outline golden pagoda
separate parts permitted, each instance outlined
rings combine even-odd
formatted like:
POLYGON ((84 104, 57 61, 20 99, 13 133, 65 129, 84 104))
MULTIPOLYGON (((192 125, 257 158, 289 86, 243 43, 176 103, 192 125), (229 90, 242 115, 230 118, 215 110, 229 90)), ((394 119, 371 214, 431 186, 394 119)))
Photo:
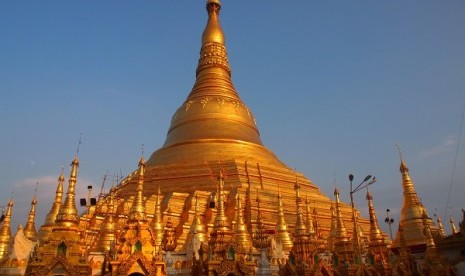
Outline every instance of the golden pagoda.
POLYGON ((41 243, 45 242, 47 238, 52 231, 54 225, 62 203, 63 189, 63 184, 65 180, 64 174, 63 169, 58 179, 58 183, 55 195, 54 201, 50 210, 46 216, 44 222, 40 228, 38 234, 38 239, 41 243))
MULTIPOLYGON (((229 202, 225 208, 225 215, 231 223, 234 219, 236 206, 235 199, 238 194, 244 201, 244 219, 249 232, 256 226, 256 208, 251 202, 259 189, 261 199, 263 220, 266 225, 276 226, 279 209, 275 207, 278 188, 281 190, 283 205, 289 207, 285 214, 285 219, 291 233, 296 219, 295 215, 296 207, 293 203, 293 188, 296 178, 302 190, 306 194, 317 210, 320 231, 323 236, 327 235, 330 227, 329 198, 320 191, 318 187, 303 175, 290 168, 282 162, 263 144, 252 112, 241 99, 232 82, 224 34, 221 28, 219 17, 221 6, 220 1, 207 1, 208 20, 202 36, 200 55, 196 71, 196 78, 193 88, 183 103, 173 115, 164 145, 153 153, 146 163, 144 191, 147 206, 154 206, 157 192, 159 187, 163 196, 162 213, 166 213, 168 205, 171 211, 171 220, 177 231, 178 246, 177 251, 185 248, 190 228, 194 220, 194 197, 200 202, 210 202, 216 192, 216 184, 212 176, 221 170, 225 178, 225 201, 229 202)), ((132 172, 115 189, 115 197, 121 199, 116 212, 124 214, 129 211, 121 204, 129 204, 133 200, 137 185, 137 172, 132 172)), ((204 217, 204 223, 209 232, 212 229, 215 209, 205 208, 200 215, 204 217)), ((351 207, 341 203, 341 211, 346 221, 350 222, 351 207)), ((368 232, 369 222, 365 219, 360 219, 361 226, 368 232)), ((150 219, 154 213, 148 213, 150 219)))
POLYGON ((35 226, 36 204, 37 206, 37 197, 36 192, 31 202, 31 208, 28 217, 28 219, 23 230, 25 237, 32 241, 36 241, 37 239, 37 232, 35 226))
POLYGON ((379 227, 375 210, 373 202, 373 197, 371 193, 367 190, 366 198, 368 202, 368 208, 370 220, 370 230, 368 248, 369 263, 375 268, 380 275, 391 275, 392 268, 389 262, 389 251, 388 244, 382 232, 379 227))
POLYGON ((282 196, 280 191, 278 188, 278 220, 276 226, 276 238, 277 242, 281 244, 282 250, 287 253, 292 249, 293 244, 292 239, 288 230, 286 222, 285 223, 284 209, 282 201, 282 196))
POLYGON ((145 161, 142 156, 139 162, 138 179, 136 194, 131 206, 125 226, 121 231, 115 245, 116 252, 110 256, 111 260, 110 262, 112 275, 129 275, 132 273, 140 273, 144 275, 161 275, 164 270, 164 264, 158 261, 159 250, 156 246, 156 236, 147 218, 145 205, 143 201, 145 165, 145 161))
POLYGON ((75 192, 77 181, 79 161, 76 156, 72 162, 68 188, 64 204, 60 208, 55 220, 55 224, 51 227, 51 231, 45 239, 46 241, 34 249, 26 271, 26 275, 38 276, 47 275, 90 275, 91 269, 88 260, 85 242, 81 238, 80 231, 78 227, 78 213, 75 201, 75 192))
POLYGON ((6 210, 4 219, 0 229, 0 260, 7 256, 8 254, 9 245, 11 240, 11 224, 12 211, 14 203, 13 199, 11 198, 8 203, 7 206, 7 210, 6 210))
POLYGON ((347 274, 353 274, 356 270, 355 265, 355 252, 353 244, 348 235, 342 216, 338 189, 336 188, 334 192, 335 200, 335 211, 336 229, 334 239, 333 264, 338 271, 344 275, 347 274))
MULTIPOLYGON (((403 204, 399 224, 403 230, 403 234, 406 242, 412 253, 420 253, 426 251, 427 239, 424 233, 424 220, 423 213, 425 209, 415 190, 415 186, 410 176, 408 168, 403 158, 401 157, 400 171, 402 176, 403 198, 403 204)), ((400 232, 398 231, 391 247, 392 249, 397 250, 400 246, 400 232)), ((427 223, 434 235, 435 235, 437 231, 431 219, 427 218, 427 223)))

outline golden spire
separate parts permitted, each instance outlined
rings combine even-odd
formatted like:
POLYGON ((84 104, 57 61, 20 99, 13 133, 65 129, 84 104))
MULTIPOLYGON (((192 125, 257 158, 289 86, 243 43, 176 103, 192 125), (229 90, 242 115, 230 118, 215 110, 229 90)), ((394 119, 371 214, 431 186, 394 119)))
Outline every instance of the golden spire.
POLYGON ((219 230, 230 231, 229 226, 228 219, 225 214, 224 199, 224 178, 223 173, 220 169, 220 172, 218 178, 218 184, 217 207, 217 212, 214 223, 213 229, 215 230, 219 230))
POLYGON ((426 238, 426 244, 427 248, 436 248, 435 243, 432 235, 431 230, 428 224, 428 217, 425 210, 423 210, 423 216, 424 234, 426 238))
POLYGON ((312 213, 310 210, 310 205, 307 194, 306 196, 305 204, 306 206, 306 219, 307 225, 306 225, 308 233, 311 236, 309 237, 315 238, 315 232, 314 223, 312 217, 312 213))
POLYGON ((154 231, 156 245, 158 249, 161 245, 161 244, 163 237, 163 225, 161 207, 161 203, 160 198, 161 200, 160 186, 158 186, 158 190, 155 203, 155 211, 154 216, 152 221, 152 225, 151 225, 154 231))
POLYGON ((336 217, 334 210, 334 206, 332 202, 331 203, 330 208, 331 220, 331 224, 330 231, 328 236, 327 245, 328 243, 327 249, 332 252, 334 249, 334 245, 337 228, 337 224, 336 217))
POLYGON ((40 227, 39 231, 38 236, 40 242, 44 242, 48 235, 52 230, 49 228, 54 225, 57 218, 58 213, 59 213, 62 202, 63 190, 63 184, 65 180, 63 169, 58 179, 58 184, 56 189, 55 198, 51 208, 45 218, 44 224, 40 227))
POLYGON ((446 236, 444 228, 442 222, 441 218, 438 215, 437 217, 438 233, 438 234, 440 237, 444 237, 446 236))
POLYGON ((11 227, 10 222, 11 224, 12 211, 14 203, 13 198, 11 198, 8 203, 6 213, 5 211, 3 223, 0 229, 0 259, 8 255, 9 246, 11 239, 11 227))
POLYGON ((277 242, 281 243, 283 251, 289 251, 292 249, 293 243, 292 239, 289 232, 288 233, 287 225, 285 221, 284 209, 283 207, 282 196, 280 191, 278 188, 278 221, 276 225, 276 236, 277 242))
POLYGON ((369 215, 370 221, 370 242, 384 240, 384 238, 378 224, 377 218, 373 202, 373 198, 371 193, 370 193, 367 188, 367 193, 366 198, 368 202, 369 215))
MULTIPOLYGON (((408 168, 401 154, 400 170, 402 178, 403 196, 403 204, 399 224, 401 224, 404 232, 404 236, 408 246, 424 245, 426 242, 425 236, 417 233, 422 233, 424 228, 423 223, 423 215, 424 207, 417 195, 414 184, 410 177, 408 168)), ((395 248, 399 247, 399 242, 400 234, 398 231, 391 247, 395 248)), ((432 221, 428 217, 428 224, 432 226, 432 221)))
POLYGON ((451 230, 452 234, 454 234, 458 233, 458 231, 456 227, 455 222, 451 216, 450 220, 451 230))
POLYGON ((207 1, 206 7, 208 14, 209 18, 206 26, 202 36, 202 46, 210 43, 214 43, 219 44, 225 46, 225 41, 224 34, 220 25, 219 20, 219 13, 221 9, 221 5, 219 1, 213 1, 209 0, 211 1, 207 1))
POLYGON ((31 208, 29 214, 28 219, 23 230, 25 237, 32 241, 36 241, 37 239, 37 233, 35 227, 35 217, 37 201, 37 187, 36 189, 33 198, 31 202, 31 208))
POLYGON ((424 256, 423 261, 424 259, 424 265, 422 269, 424 275, 449 275, 449 271, 448 264, 444 259, 442 255, 437 248, 432 235, 430 225, 428 222, 428 217, 425 210, 423 210, 423 214, 424 234, 426 238, 426 245, 427 247, 424 256))
POLYGON ((409 172, 409 170, 404 160, 405 159, 401 159, 400 170, 402 177, 402 183, 404 199, 404 206, 408 206, 411 208, 415 208, 415 207, 419 208, 420 212, 422 209, 422 205, 416 193, 414 184, 410 177, 409 172))
POLYGON ((336 228, 334 240, 334 249, 333 254, 337 255, 338 261, 338 266, 344 269, 347 264, 353 264, 355 260, 355 254, 360 251, 354 251, 354 244, 349 239, 342 217, 341 205, 339 197, 339 192, 337 187, 334 192, 335 199, 336 221, 336 228))
POLYGON ((307 234, 307 228, 304 222, 302 207, 302 201, 300 197, 300 186, 296 180, 294 188, 296 192, 296 198, 297 216, 294 233, 295 236, 299 236, 307 234))
POLYGON ((142 156, 139 161, 139 178, 137 183, 136 194, 134 197, 131 208, 129 214, 129 218, 132 220, 137 220, 141 221, 146 219, 145 208, 143 201, 143 188, 144 180, 145 164, 145 160, 142 156))
POLYGON ((236 197, 236 213, 234 229, 234 237, 236 245, 240 248, 244 250, 245 250, 249 249, 251 245, 251 241, 249 231, 248 233, 247 227, 244 221, 243 213, 242 202, 240 195, 238 194, 236 197))
POLYGON ((337 188, 336 188, 334 192, 335 199, 336 215, 336 233, 335 237, 337 241, 348 241, 348 238, 347 231, 344 224, 342 217, 341 207, 340 205, 339 192, 337 188))
POLYGON ((205 227, 202 221, 200 210, 200 207, 198 201, 198 197, 196 194, 195 199, 195 211, 193 220, 189 233, 190 236, 191 234, 191 238, 195 237, 199 242, 203 242, 207 240, 205 227))
POLYGON ((75 189, 77 178, 79 163, 77 155, 73 160, 71 164, 71 170, 69 180, 69 185, 64 204, 60 209, 56 219, 56 223, 62 226, 71 227, 78 227, 78 214, 75 201, 75 189))
POLYGON ((228 220, 225 214, 224 201, 224 190, 223 192, 224 184, 224 177, 222 172, 220 169, 219 175, 217 179, 218 180, 217 203, 217 211, 214 222, 213 228, 210 234, 209 244, 210 246, 210 253, 213 259, 218 260, 222 260, 224 257, 223 253, 224 247, 227 243, 231 241, 231 231, 229 225, 228 220))
POLYGON ((116 224, 114 220, 114 216, 115 212, 114 204, 113 187, 108 194, 107 211, 105 215, 104 221, 102 223, 100 227, 100 232, 98 236, 98 242, 97 240, 96 250, 101 251, 109 251, 116 238, 116 224))
POLYGON ((252 112, 241 100, 231 80, 231 73, 225 43, 225 37, 220 25, 219 14, 222 6, 219 1, 207 1, 206 8, 208 15, 208 20, 202 36, 202 43, 196 73, 196 81, 186 100, 173 116, 164 146, 149 159, 148 165, 161 164, 167 162, 185 162, 186 155, 172 154, 168 152, 177 152, 181 146, 186 154, 195 148, 196 151, 202 151, 207 160, 217 155, 217 148, 210 145, 220 140, 225 152, 229 155, 244 151, 244 146, 237 141, 251 143, 251 147, 260 146, 259 152, 273 162, 278 160, 264 148, 252 112), (216 139, 206 143, 205 139, 216 139), (190 143, 186 149, 186 142, 190 143))
MULTIPOLYGON (((224 74, 227 80, 230 76, 231 72, 228 60, 224 34, 220 25, 219 19, 219 15, 221 8, 219 1, 207 1, 206 8, 208 15, 208 20, 202 36, 202 42, 201 53, 197 69, 197 78, 204 69, 211 72, 208 73, 213 73, 209 69, 214 69, 215 73, 224 74)), ((236 92, 233 90, 236 97, 238 97, 236 92)), ((195 86, 192 92, 194 92, 195 86)))
POLYGON ((271 239, 269 235, 266 232, 262 218, 261 214, 259 194, 258 196, 258 190, 257 192, 256 202, 257 204, 257 227, 254 233, 252 238, 252 242, 254 247, 260 250, 265 250, 265 249, 270 247, 271 243, 271 239))

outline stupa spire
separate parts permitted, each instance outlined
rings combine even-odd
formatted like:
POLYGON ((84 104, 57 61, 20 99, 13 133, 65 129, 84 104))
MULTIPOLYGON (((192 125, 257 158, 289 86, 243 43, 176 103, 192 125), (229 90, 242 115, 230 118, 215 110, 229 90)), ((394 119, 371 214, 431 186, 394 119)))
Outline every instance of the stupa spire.
POLYGON ((307 233, 307 228, 304 221, 302 207, 302 200, 300 196, 300 186, 296 180, 294 187, 296 194, 296 198, 297 216, 294 233, 295 236, 299 236, 306 235, 307 233))
POLYGON ((55 198, 51 208, 45 219, 45 224, 47 225, 51 225, 55 224, 55 221, 60 209, 62 203, 63 193, 63 186, 65 179, 63 169, 58 179, 58 184, 56 189, 55 198))
POLYGON ((35 192, 33 198, 31 202, 31 206, 27 221, 24 228, 23 227, 23 232, 26 238, 30 240, 35 241, 37 240, 37 233, 35 227, 35 217, 36 213, 37 197, 37 187, 38 183, 37 182, 35 192))
POLYGON ((236 199, 236 213, 234 229, 234 237, 236 245, 244 251, 250 248, 251 244, 251 240, 250 235, 247 229, 247 227, 244 221, 243 210, 241 196, 237 194, 236 199))
POLYGON ((224 176, 222 171, 220 170, 218 177, 218 185, 217 206, 217 212, 214 223, 214 229, 220 230, 219 229, 225 230, 229 230, 229 224, 228 219, 225 214, 224 197, 224 176))
POLYGON ((306 194, 305 206, 306 204, 306 221, 307 225, 306 225, 308 233, 311 236, 309 237, 315 238, 315 231, 314 224, 312 216, 312 213, 310 209, 310 203, 308 199, 308 197, 306 194))
MULTIPOLYGON (((213 57, 209 56, 201 55, 198 66, 197 71, 197 76, 202 69, 207 68, 211 66, 223 68, 230 76, 230 70, 228 61, 227 56, 225 44, 225 37, 219 21, 219 15, 221 8, 220 1, 215 1, 209 0, 206 4, 206 8, 208 15, 208 19, 207 24, 202 35, 202 50, 207 50, 211 53, 216 53, 213 57), (211 48, 209 49, 203 49, 205 48, 211 48)), ((207 51, 203 53, 208 53, 207 51)))
MULTIPOLYGON (((418 196, 415 190, 415 186, 410 176, 408 167, 401 153, 400 154, 400 171, 402 179, 403 197, 403 205, 401 211, 401 215, 399 223, 402 227, 404 232, 404 236, 408 246, 423 246, 426 244, 426 240, 425 236, 417 233, 423 233, 424 226, 423 225, 423 212, 425 209, 418 196)), ((400 234, 398 230, 392 245, 392 248, 396 248, 400 246, 400 234)), ((433 224, 430 218, 428 218, 428 223, 431 227, 433 224)))
POLYGON ((288 233, 287 225, 285 221, 284 209, 282 200, 282 196, 280 191, 278 188, 278 220, 276 226, 276 236, 277 242, 281 243, 283 251, 287 252, 291 250, 293 245, 293 242, 289 232, 288 233))
POLYGON ((11 223, 12 211, 14 203, 13 198, 10 198, 9 202, 8 202, 6 211, 4 215, 5 216, 3 222, 3 223, 0 229, 0 259, 2 259, 9 254, 8 253, 8 252, 11 239, 11 223))
POLYGON ((224 176, 222 171, 220 170, 217 180, 218 180, 217 197, 217 212, 215 218, 213 227, 210 236, 209 244, 210 246, 210 252, 212 255, 212 259, 220 260, 225 257, 222 253, 226 244, 231 241, 232 235, 231 228, 230 230, 228 219, 225 214, 224 199, 224 176))
MULTIPOLYGON (((334 249, 333 253, 337 256, 338 260, 338 265, 340 269, 345 270, 347 264, 353 264, 355 260, 354 252, 355 254, 353 243, 349 239, 342 217, 341 203, 339 197, 339 192, 337 187, 334 192, 335 200, 336 222, 336 230, 334 240, 334 249)), ((345 272, 342 274, 350 274, 345 272)))
POLYGON ((443 220, 439 217, 441 216, 437 216, 437 220, 438 234, 440 237, 444 237, 446 236, 442 221, 443 220))
POLYGON ((404 206, 407 206, 411 208, 415 208, 422 209, 422 204, 417 195, 413 181, 411 180, 408 167, 404 159, 401 159, 400 170, 402 177, 402 183, 404 199, 404 206))
MULTIPOLYGON (((185 160, 186 156, 181 156, 169 154, 170 150, 175 152, 178 147, 186 148, 186 141, 198 151, 202 150, 203 155, 211 161, 217 154, 217 147, 211 148, 212 143, 221 140, 223 149, 227 155, 235 154, 239 151, 244 151, 244 146, 239 150, 237 141, 252 143, 251 147, 262 146, 261 138, 252 113, 239 96, 231 80, 231 71, 228 58, 224 35, 219 18, 221 7, 220 1, 210 0, 206 2, 208 18, 202 37, 200 55, 196 71, 196 79, 193 87, 186 100, 173 116, 166 140, 163 148, 153 154, 147 165, 160 164, 177 160, 185 160), (209 141, 205 139, 215 139, 215 141, 209 141)), ((276 156, 270 157, 269 151, 262 148, 258 151, 263 155, 267 156, 267 160, 275 160, 276 156)), ((183 150, 187 155, 189 151, 183 150)))
POLYGON ((367 188, 367 193, 366 198, 368 202, 369 215, 370 221, 370 242, 384 240, 384 238, 380 229, 377 219, 376 213, 373 202, 373 197, 371 193, 370 193, 367 188))
POLYGON ((129 218, 133 220, 145 220, 146 218, 145 209, 143 201, 143 186, 144 182, 145 162, 145 158, 141 157, 138 165, 139 167, 138 172, 139 176, 137 184, 136 192, 129 214, 129 218))
POLYGON ((201 215, 200 208, 198 200, 198 196, 196 194, 195 199, 195 210, 194 217, 191 229, 190 228, 190 233, 194 235, 197 239, 199 242, 203 242, 207 240, 206 237, 206 232, 204 224, 203 224, 201 215))
POLYGON ((116 224, 114 220, 115 210, 114 205, 115 207, 114 200, 114 193, 113 188, 108 192, 107 205, 107 212, 100 228, 100 232, 98 238, 97 244, 96 246, 97 250, 105 251, 109 251, 116 238, 116 224))
POLYGON ((63 194, 63 184, 65 180, 63 168, 60 175, 58 178, 58 182, 55 195, 55 198, 50 210, 46 216, 45 219, 44 223, 39 230, 38 237, 41 242, 45 241, 49 233, 53 232, 52 231, 51 227, 55 224, 57 217, 61 207, 63 194))
POLYGON ((425 210, 423 210, 423 216, 424 234, 426 238, 426 242, 427 248, 434 248, 436 247, 431 231, 430 227, 428 224, 428 217, 425 210))
POLYGON ((341 203, 340 205, 339 192, 337 188, 336 188, 334 192, 335 199, 336 219, 336 235, 335 237, 337 241, 348 241, 348 237, 346 228, 342 218, 341 203))
POLYGON ((68 190, 66 196, 65 201, 63 205, 60 209, 56 219, 57 224, 64 226, 71 227, 77 227, 78 223, 78 214, 75 201, 75 188, 77 180, 79 161, 77 155, 73 160, 71 164, 71 170, 69 180, 68 190))
POLYGON ((154 231, 156 243, 156 247, 160 248, 162 242, 164 230, 163 227, 162 215, 161 208, 161 197, 160 188, 158 185, 158 191, 156 196, 155 207, 155 211, 152 223, 152 227, 154 231))
MULTIPOLYGON (((271 240, 270 236, 266 232, 265 226, 262 217, 260 205, 260 200, 258 190, 257 191, 257 195, 256 199, 257 207, 257 219, 256 217, 257 226, 252 238, 252 243, 254 247, 261 251, 263 257, 263 252, 265 252, 267 248, 269 248, 271 244, 271 240)), ((264 263, 260 261, 264 260, 263 259, 259 260, 258 269, 258 275, 269 275, 260 273, 261 268, 262 269, 261 265, 267 265, 264 263)))

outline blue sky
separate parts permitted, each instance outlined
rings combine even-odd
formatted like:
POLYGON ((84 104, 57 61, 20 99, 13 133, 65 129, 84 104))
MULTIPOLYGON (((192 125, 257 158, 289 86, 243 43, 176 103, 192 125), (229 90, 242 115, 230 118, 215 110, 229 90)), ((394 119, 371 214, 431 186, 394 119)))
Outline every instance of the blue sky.
MULTIPOLYGON (((329 195, 334 187, 334 177, 345 201, 349 200, 347 175, 352 172, 358 180, 371 173, 379 179, 372 189, 381 225, 385 208, 390 208, 396 221, 402 204, 401 181, 396 143, 400 144, 418 192, 430 215, 436 212, 444 216, 449 187, 452 181, 449 215, 460 221, 465 191, 465 138, 459 132, 465 96, 465 2, 459 1, 224 1, 221 17, 233 73, 233 81, 242 99, 254 112, 264 143, 288 165, 302 172, 329 195), (457 144, 459 148, 454 179, 452 173, 457 144)), ((185 99, 193 85, 202 32, 207 20, 203 1, 0 1, 0 159, 0 204, 5 204, 14 189, 15 204, 13 229, 19 223, 24 224, 33 193, 35 182, 39 181, 38 227, 49 207, 63 163, 67 174, 81 134, 79 188, 78 198, 85 196, 85 187, 90 184, 98 191, 104 174, 128 173, 136 168, 141 146, 145 144, 146 156, 163 144, 172 114, 185 99)), ((365 196, 363 192, 355 196, 359 208, 366 214, 365 196)))

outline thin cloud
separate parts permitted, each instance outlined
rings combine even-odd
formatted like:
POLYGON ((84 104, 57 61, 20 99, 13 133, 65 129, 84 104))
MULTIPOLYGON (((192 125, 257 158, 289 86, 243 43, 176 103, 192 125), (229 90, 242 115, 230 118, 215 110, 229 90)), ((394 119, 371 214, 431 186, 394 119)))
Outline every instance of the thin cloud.
POLYGON ((433 147, 420 152, 419 156, 423 159, 426 159, 437 156, 441 154, 449 151, 453 149, 457 142, 454 136, 452 135, 448 135, 442 142, 442 143, 433 147))

